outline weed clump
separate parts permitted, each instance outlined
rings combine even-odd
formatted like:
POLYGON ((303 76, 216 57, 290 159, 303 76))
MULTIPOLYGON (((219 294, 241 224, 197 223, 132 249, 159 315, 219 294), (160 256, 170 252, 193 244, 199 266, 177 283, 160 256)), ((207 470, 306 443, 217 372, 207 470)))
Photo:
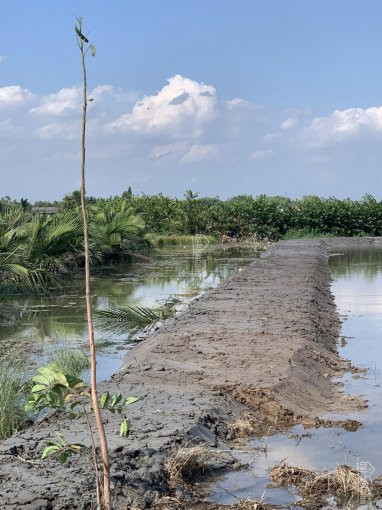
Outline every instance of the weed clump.
POLYGON ((317 473, 308 469, 283 463, 274 467, 270 472, 272 480, 275 486, 281 486, 285 487, 291 485, 295 486, 303 501, 298 504, 306 508, 321 507, 329 496, 333 496, 340 500, 368 501, 372 499, 373 495, 373 484, 367 480, 357 471, 346 465, 339 465, 334 470, 317 473))
POLYGON ((168 476, 168 484, 170 488, 175 488, 179 486, 189 485, 193 481, 199 476, 201 476, 208 470, 208 462, 211 458, 211 452, 204 446, 198 445, 193 447, 183 447, 174 452, 168 459, 165 466, 168 476))

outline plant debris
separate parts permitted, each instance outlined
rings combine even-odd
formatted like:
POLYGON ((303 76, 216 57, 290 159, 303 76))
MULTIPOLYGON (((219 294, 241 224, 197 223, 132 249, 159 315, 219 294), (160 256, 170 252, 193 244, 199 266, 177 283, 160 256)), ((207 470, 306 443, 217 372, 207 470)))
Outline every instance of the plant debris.
POLYGON ((322 508, 327 503, 327 498, 331 496, 341 501, 351 501, 366 502, 374 499, 376 491, 375 483, 364 478, 361 473, 347 465, 338 465, 334 470, 318 473, 311 470, 285 463, 281 463, 273 468, 270 473, 273 484, 277 487, 287 487, 291 485, 295 486, 302 499, 298 504, 304 508, 311 509, 322 508))
POLYGON ((198 477, 203 476, 208 469, 208 462, 212 455, 211 451, 204 446, 198 445, 193 447, 182 447, 175 451, 168 459, 165 465, 168 476, 168 484, 170 488, 175 488, 179 486, 186 485, 186 486, 193 482, 198 477))
MULTIPOLYGON (((192 502, 182 501, 172 497, 163 497, 154 506, 153 510, 275 510, 275 507, 265 503, 251 500, 241 501, 231 505, 225 505, 208 502, 202 499, 198 500, 193 499, 192 502)), ((138 510, 137 508, 132 510, 138 510)))

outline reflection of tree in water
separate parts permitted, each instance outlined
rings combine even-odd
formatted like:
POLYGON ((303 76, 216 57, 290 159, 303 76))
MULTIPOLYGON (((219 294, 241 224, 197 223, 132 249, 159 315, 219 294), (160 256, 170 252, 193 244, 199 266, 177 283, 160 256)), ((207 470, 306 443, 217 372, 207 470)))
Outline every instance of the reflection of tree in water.
POLYGON ((341 255, 330 257, 330 265, 332 273, 334 277, 350 277, 356 275, 362 275, 366 280, 374 280, 382 270, 382 247, 374 247, 369 247, 347 248, 341 251, 341 255))
MULTIPOLYGON (((253 247, 221 246, 207 245, 199 246, 196 242, 193 246, 159 250, 148 263, 134 262, 127 265, 110 268, 102 268, 93 275, 93 304, 96 309, 107 309, 111 307, 139 304, 139 295, 149 296, 153 289, 164 289, 163 295, 167 291, 166 286, 172 287, 182 293, 188 289, 198 293, 211 283, 215 285, 235 270, 245 265, 256 255, 253 247)), ((10 344, 14 346, 19 345, 19 349, 33 355, 41 350, 44 343, 48 344, 63 341, 78 342, 86 335, 86 314, 83 284, 82 280, 73 279, 64 286, 52 290, 45 295, 19 296, 8 296, 0 299, 0 321, 3 325, 0 329, 0 349, 6 349, 10 344)))
MULTIPOLYGON (((97 279, 94 283, 94 290, 97 295, 107 296, 117 298, 127 298, 133 294, 138 286, 154 285, 159 288, 163 288, 170 283, 178 285, 190 285, 213 276, 223 280, 233 269, 244 265, 247 257, 254 257, 254 249, 250 247, 217 247, 209 245, 197 246, 197 244, 186 248, 175 248, 170 251, 166 250, 160 250, 150 263, 137 263, 124 267, 125 275, 119 267, 117 274, 97 279), (233 260, 229 264, 226 259, 233 260)), ((122 306, 122 301, 118 301, 122 306)), ((129 301, 125 299, 126 304, 129 301)))

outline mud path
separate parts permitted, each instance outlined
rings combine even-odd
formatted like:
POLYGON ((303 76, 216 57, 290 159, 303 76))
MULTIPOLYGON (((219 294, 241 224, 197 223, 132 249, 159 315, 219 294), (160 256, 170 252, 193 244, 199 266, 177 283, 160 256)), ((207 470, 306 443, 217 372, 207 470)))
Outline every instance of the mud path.
MULTIPOLYGON (((328 411, 341 412, 358 403, 342 398, 338 387, 331 382, 331 376, 342 372, 349 365, 335 353, 340 324, 330 291, 330 274, 328 266, 328 241, 283 241, 271 247, 264 255, 195 303, 186 311, 131 351, 122 370, 108 382, 101 385, 100 390, 138 396, 141 400, 128 411, 132 422, 131 434, 126 438, 118 437, 119 419, 109 415, 106 427, 111 453, 113 493, 115 508, 123 509, 130 505, 141 508, 154 508, 154 501, 161 495, 171 495, 164 463, 175 449, 186 444, 202 444, 219 451, 228 449, 227 442, 232 435, 232 424, 244 415, 250 415, 255 432, 271 427, 275 430, 300 422, 314 426, 320 422, 319 416, 328 411)), ((94 479, 89 455, 71 460, 63 467, 54 461, 39 462, 42 447, 57 429, 74 441, 88 444, 85 425, 79 430, 79 422, 69 422, 62 416, 52 416, 0 444, 0 509, 89 509, 94 496, 94 479)), ((223 469, 231 460, 224 454, 220 460, 211 461, 210 471, 223 469)))

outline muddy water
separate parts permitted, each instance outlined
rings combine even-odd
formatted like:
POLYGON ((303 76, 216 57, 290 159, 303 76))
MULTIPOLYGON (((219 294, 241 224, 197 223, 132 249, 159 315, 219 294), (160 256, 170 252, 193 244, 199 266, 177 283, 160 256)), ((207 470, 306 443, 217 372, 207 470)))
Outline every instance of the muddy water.
MULTIPOLYGON (((343 387, 344 392, 351 395, 362 395, 368 402, 368 409, 348 416, 362 422, 365 426, 354 433, 336 428, 326 429, 322 428, 305 430, 300 424, 286 433, 255 439, 235 453, 239 460, 249 467, 245 470, 229 473, 214 486, 211 496, 214 501, 225 503, 233 503, 239 499, 251 498, 258 500, 262 498, 266 501, 287 508, 296 503, 299 499, 293 489, 269 488, 269 469, 283 461, 316 470, 332 469, 339 464, 347 464, 361 471, 367 479, 382 475, 382 279, 382 248, 363 249, 348 250, 342 254, 336 254, 331 257, 330 262, 333 278, 332 291, 334 295, 337 307, 343 321, 341 338, 339 340, 339 351, 342 356, 351 360, 354 365, 365 369, 365 374, 347 374, 338 381, 343 387)), ((361 506, 357 508, 382 508, 381 501, 372 507, 361 506)), ((329 508, 338 508, 333 501, 329 508)))
MULTIPOLYGON (((92 280, 93 305, 95 309, 105 309, 135 305, 155 307, 165 303, 170 298, 176 298, 176 310, 181 310, 191 301, 211 288, 215 287, 226 278, 246 265, 258 255, 252 246, 195 245, 191 246, 162 249, 153 254, 148 261, 141 261, 118 267, 99 269, 94 273, 92 280)), ((82 279, 76 279, 58 289, 52 289, 48 294, 33 296, 4 297, 0 299, 0 356, 16 356, 32 368, 35 363, 44 363, 48 358, 51 350, 63 345, 67 348, 77 348, 86 349, 87 339, 86 312, 82 279)), ((138 334, 126 330, 126 334, 121 335, 101 332, 95 325, 95 335, 99 346, 98 375, 101 380, 109 377, 118 370, 127 351, 138 334)))

